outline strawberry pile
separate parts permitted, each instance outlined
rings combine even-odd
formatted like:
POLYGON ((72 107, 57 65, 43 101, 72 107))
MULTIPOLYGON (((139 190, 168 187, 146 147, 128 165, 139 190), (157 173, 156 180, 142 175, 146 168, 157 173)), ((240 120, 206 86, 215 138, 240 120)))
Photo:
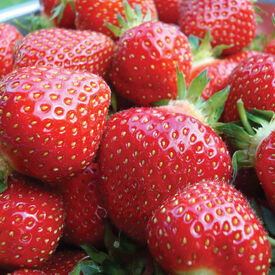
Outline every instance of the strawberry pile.
POLYGON ((161 0, 40 0, 42 14, 48 18, 52 27, 33 30, 23 35, 11 24, 0 23, 0 274, 67 274, 148 275, 152 274, 261 275, 275 274, 274 254, 275 250, 275 45, 273 36, 267 36, 255 47, 258 10, 250 0, 165 1, 161 0))

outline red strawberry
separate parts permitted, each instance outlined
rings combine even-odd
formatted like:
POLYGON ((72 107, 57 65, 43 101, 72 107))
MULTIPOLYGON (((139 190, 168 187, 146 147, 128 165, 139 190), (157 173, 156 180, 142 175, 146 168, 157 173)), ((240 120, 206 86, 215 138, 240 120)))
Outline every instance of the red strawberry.
POLYGON ((3 268, 20 267, 36 267, 43 262, 48 259, 55 249, 61 236, 64 218, 63 203, 60 197, 55 194, 47 192, 32 185, 30 181, 24 178, 17 177, 13 177, 8 180, 8 186, 6 190, 0 194, 0 241, 1 245, 0 264, 3 268))
POLYGON ((22 36, 18 30, 13 26, 9 24, 4 23, 0 23, 0 79, 7 74, 12 71, 13 67, 13 60, 14 48, 16 41, 22 39, 22 36))
POLYGON ((135 103, 142 105, 147 105, 165 99, 176 99, 177 95, 177 75, 176 66, 178 66, 180 71, 184 74, 187 81, 188 81, 191 68, 192 59, 190 46, 186 36, 173 26, 161 22, 149 21, 126 31, 117 43, 114 53, 112 64, 110 77, 113 85, 118 93, 135 103))
POLYGON ((179 12, 178 12, 180 0, 154 0, 155 5, 157 10, 159 20, 160 20, 167 23, 171 23, 178 24, 179 14, 179 12))
POLYGON ((9 275, 27 275, 25 274, 30 275, 46 275, 46 273, 42 271, 38 270, 35 270, 24 268, 17 270, 11 273, 6 274, 9 275))
POLYGON ((62 1, 58 0, 39 0, 41 8, 41 12, 45 14, 46 16, 51 17, 55 15, 55 9, 58 9, 59 13, 63 13, 60 16, 60 20, 58 16, 54 19, 56 26, 60 27, 61 28, 66 28, 71 29, 75 27, 74 20, 75 22, 75 12, 73 9, 72 5, 69 0, 62 1))
POLYGON ((91 165, 83 172, 68 181, 62 183, 59 187, 64 198, 66 217, 64 231, 64 242, 71 243, 77 245, 88 243, 94 245, 98 245, 103 242, 104 230, 104 224, 102 219, 107 217, 106 210, 102 207, 101 199, 98 188, 99 180, 98 167, 94 165, 91 165))
POLYGON ((223 117, 226 122, 238 120, 239 118, 236 101, 241 98, 246 109, 253 108, 264 110, 270 110, 275 111, 275 85, 274 81, 275 73, 275 58, 271 55, 260 53, 249 58, 242 60, 239 64, 233 71, 228 81, 230 88, 229 95, 225 105, 223 117))
POLYGON ((269 54, 275 55, 275 39, 274 39, 270 41, 265 45, 265 46, 263 51, 269 54))
POLYGON ((145 241, 145 227, 151 212, 161 204, 170 194, 174 194, 178 189, 201 180, 221 180, 228 183, 231 179, 231 160, 225 145, 217 134, 209 127, 203 124, 195 118, 168 110, 164 107, 157 108, 133 108, 115 114, 108 120, 99 151, 99 161, 100 171, 103 179, 102 183, 103 195, 108 214, 117 227, 133 238, 139 241, 145 241))
MULTIPOLYGON (((114 39, 117 37, 104 23, 107 22, 119 27, 117 16, 119 13, 125 19, 125 13, 123 4, 124 0, 100 0, 96 1, 92 0, 76 0, 75 4, 76 10, 76 25, 77 29, 86 30, 91 30, 101 32, 109 36, 114 39)), ((157 17, 157 12, 153 0, 128 0, 129 5, 132 7, 139 5, 141 9, 141 12, 144 16, 149 10, 153 19, 157 17)))
POLYGON ((111 62, 111 57, 113 53, 113 41, 103 34, 94 32, 86 31, 70 30, 54 28, 52 29, 44 29, 33 32, 27 35, 21 42, 16 49, 15 64, 16 68, 31 66, 35 66, 46 65, 58 67, 68 68, 76 70, 86 70, 104 77, 111 62))
POLYGON ((275 116, 274 112, 267 111, 265 112, 253 109, 251 113, 245 113, 243 101, 239 100, 237 104, 243 126, 243 128, 241 127, 239 122, 234 122, 222 125, 218 128, 227 135, 225 136, 230 139, 233 147, 237 150, 234 157, 238 168, 245 167, 255 167, 257 175, 261 183, 268 201, 268 202, 275 213, 275 173, 274 169, 275 165, 275 116), (250 124, 252 121, 253 129, 250 124))
POLYGON ((169 198, 161 207, 157 209, 148 223, 147 230, 148 245, 153 255, 163 268, 175 274, 214 274, 218 275, 249 274, 268 274, 271 258, 271 251, 266 232, 258 219, 241 193, 229 185, 221 182, 216 182, 206 181, 189 186, 174 196, 169 198))
POLYGON ((22 68, 9 74, 3 80, 0 86, 1 95, 0 100, 0 147, 3 154, 13 168, 22 173, 47 181, 54 181, 72 177, 83 169, 87 168, 94 158, 104 126, 110 98, 110 90, 106 83, 100 77, 90 73, 72 71, 61 68, 44 67, 34 67, 22 68))
POLYGON ((203 60, 198 64, 194 64, 191 73, 190 82, 200 73, 207 68, 207 76, 210 80, 202 94, 202 98, 206 100, 210 98, 214 94, 223 89, 228 85, 228 79, 231 73, 241 60, 252 56, 258 53, 254 51, 245 51, 228 57, 223 59, 215 59, 208 61, 204 62, 203 60))
POLYGON ((191 1, 187 0, 183 0, 180 2, 179 13, 179 23, 183 32, 188 36, 192 34, 200 38, 204 37, 208 29, 210 29, 213 46, 224 44, 232 47, 223 51, 224 54, 231 54, 240 52, 245 47, 249 45, 254 38, 256 29, 256 19, 251 0, 241 0, 237 1, 227 0, 203 0, 205 1, 197 0, 191 1))

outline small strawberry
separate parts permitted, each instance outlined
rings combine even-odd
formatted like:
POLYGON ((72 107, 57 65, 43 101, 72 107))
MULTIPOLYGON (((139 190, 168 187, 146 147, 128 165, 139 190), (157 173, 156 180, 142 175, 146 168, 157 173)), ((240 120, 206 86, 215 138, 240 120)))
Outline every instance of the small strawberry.
POLYGON ((255 215, 247 202, 241 193, 231 186, 221 182, 216 182, 206 181, 189 186, 166 201, 155 212, 148 223, 147 232, 148 244, 152 254, 162 267, 173 274, 213 274, 217 275, 250 274, 257 275, 268 274, 271 258, 271 251, 267 235, 260 221, 255 215))
POLYGON ((257 175, 261 183, 270 206, 275 213, 275 173, 274 169, 275 165, 275 113, 269 111, 263 112, 253 108, 252 113, 245 112, 242 100, 238 100, 237 106, 243 125, 243 129, 238 122, 234 122, 223 125, 219 129, 225 133, 232 143, 232 146, 237 150, 233 156, 237 167, 235 168, 248 167, 255 167, 257 175), (250 122, 254 127, 250 126, 250 122))
POLYGON ((184 73, 186 79, 188 81, 191 69, 192 55, 190 46, 187 37, 174 26, 156 21, 142 22, 148 20, 139 16, 138 7, 135 14, 131 19, 131 14, 135 12, 125 3, 125 8, 130 22, 139 22, 136 27, 129 27, 129 22, 122 23, 121 36, 115 48, 110 74, 111 81, 118 93, 129 100, 140 105, 147 105, 165 99, 176 99, 177 95, 177 72, 176 67, 178 66, 179 70, 184 73))
MULTIPOLYGON (((96 1, 92 0, 76 0, 75 4, 76 10, 76 25, 77 29, 84 30, 88 30, 97 31, 105 34, 109 36, 113 39, 118 37, 104 24, 107 22, 112 24, 118 27, 119 25, 117 18, 117 15, 120 14, 124 18, 128 16, 125 13, 123 4, 125 0, 100 0, 96 1)), ((153 0, 128 0, 130 6, 133 7, 136 5, 139 5, 143 16, 149 11, 152 17, 156 19, 157 13, 155 5, 153 0)))
POLYGON ((179 14, 179 6, 180 0, 154 0, 155 5, 157 10, 159 20, 164 22, 169 23, 178 24, 179 14))
POLYGON ((44 66, 22 68, 12 72, 3 79, 0 86, 0 148, 11 167, 20 172, 46 181, 64 180, 87 168, 94 158, 104 126, 110 99, 110 89, 103 79, 91 73, 81 72, 60 68, 53 68, 44 66))
POLYGON ((222 52, 225 54, 232 54, 240 52, 244 48, 249 45, 254 38, 256 29, 256 17, 253 8, 252 2, 249 0, 241 0, 237 1, 227 0, 203 0, 205 1, 197 0, 191 1, 187 0, 183 0, 180 2, 179 13, 179 22, 181 29, 186 36, 194 35, 200 38, 204 37, 208 29, 210 29, 213 46, 224 44, 230 46, 230 47, 222 52))
POLYGON ((241 98, 246 109, 253 108, 264 110, 270 110, 275 111, 275 85, 274 81, 275 73, 275 57, 267 54, 260 53, 249 58, 242 60, 237 67, 233 70, 228 82, 230 89, 228 98, 225 104, 223 116, 224 121, 228 122, 240 119, 239 118, 236 101, 241 98))
POLYGON ((64 217, 63 203, 60 197, 55 194, 43 190, 33 185, 29 180, 22 177, 11 177, 8 181, 6 190, 0 194, 0 242, 1 246, 0 261, 0 266, 5 268, 24 267, 36 267, 47 260, 54 251, 61 236, 62 232, 64 217))
POLYGON ((12 71, 13 67, 13 59, 14 49, 16 41, 22 39, 22 36, 18 30, 13 26, 9 24, 5 23, 0 23, 0 79, 7 74, 12 71))
POLYGON ((67 68, 77 70, 85 70, 97 74, 101 76, 105 76, 110 64, 113 51, 113 41, 103 34, 89 31, 70 30, 55 28, 49 28, 36 31, 29 34, 18 44, 15 56, 15 68, 18 68, 30 66, 39 66, 43 65, 67 68))
POLYGON ((74 20, 75 22, 75 12, 73 8, 73 1, 75 0, 61 0, 63 1, 57 0, 39 0, 42 14, 43 13, 49 17, 54 17, 55 25, 61 28, 74 29, 75 27, 74 20))
POLYGON ((64 202, 64 206, 66 214, 63 240, 68 243, 79 245, 87 243, 98 246, 103 242, 104 228, 103 218, 107 217, 106 210, 102 207, 101 199, 98 188, 99 180, 98 169, 97 165, 93 164, 84 171, 68 181, 63 182, 59 186, 60 193, 63 194, 64 202))
POLYGON ((180 188, 202 180, 219 180, 230 183, 232 170, 230 157, 225 145, 219 136, 209 127, 192 117, 178 112, 171 106, 168 108, 164 107, 146 108, 133 108, 114 114, 108 121, 103 135, 99 152, 99 164, 102 177, 102 191, 106 208, 111 219, 117 227, 131 237, 141 242, 145 242, 145 226, 152 213, 169 195, 173 194, 180 188))
POLYGON ((272 41, 267 42, 267 43, 264 48, 263 51, 264 52, 265 52, 269 54, 275 55, 275 39, 270 40, 272 41))

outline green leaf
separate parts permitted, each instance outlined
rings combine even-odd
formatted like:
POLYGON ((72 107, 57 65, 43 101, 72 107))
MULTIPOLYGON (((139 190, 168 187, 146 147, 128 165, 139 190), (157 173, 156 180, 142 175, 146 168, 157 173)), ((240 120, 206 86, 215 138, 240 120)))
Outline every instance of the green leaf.
POLYGON ((70 273, 70 275, 80 275, 81 273, 81 262, 82 261, 78 262, 76 266, 74 268, 70 273))
POLYGON ((120 266, 113 262, 109 260, 106 260, 104 263, 103 267, 103 271, 105 275, 128 275, 126 271, 121 268, 120 267, 120 266))
POLYGON ((191 35, 187 37, 189 38, 188 39, 192 52, 192 53, 196 51, 198 49, 199 45, 199 41, 198 37, 194 36, 195 35, 191 35))
POLYGON ((156 107, 160 106, 164 106, 169 105, 167 104, 171 101, 167 99, 164 99, 156 102, 154 102, 150 103, 151 106, 156 107))
POLYGON ((266 111, 262 110, 261 110, 253 108, 252 110, 251 108, 251 114, 261 118, 269 122, 275 117, 275 113, 272 111, 264 110, 266 111))
POLYGON ((93 261, 92 260, 88 260, 86 261, 80 262, 80 267, 83 274, 84 275, 92 275, 103 274, 102 271, 103 271, 102 267, 101 267, 93 261))
POLYGON ((263 206, 261 206, 262 215, 264 224, 265 224, 269 232, 274 236, 275 236, 275 216, 272 211, 268 209, 263 206))
POLYGON ((51 13, 52 15, 50 19, 52 20, 56 18, 57 18, 57 21, 59 24, 63 16, 65 8, 67 4, 66 2, 61 0, 57 3, 56 4, 52 10, 51 13))
POLYGON ((178 99, 181 100, 186 99, 186 87, 184 74, 179 70, 178 65, 177 68, 177 85, 178 99))
POLYGON ((200 98, 201 95, 203 91, 209 82, 211 80, 207 78, 207 69, 204 70, 194 78, 190 85, 187 92, 187 95, 184 97, 194 104, 196 104, 200 98))
POLYGON ((86 244, 82 244, 84 245, 81 245, 81 248, 85 250, 85 251, 88 255, 95 263, 102 264, 105 260, 109 258, 109 256, 105 253, 101 251, 98 250, 92 246, 86 244))

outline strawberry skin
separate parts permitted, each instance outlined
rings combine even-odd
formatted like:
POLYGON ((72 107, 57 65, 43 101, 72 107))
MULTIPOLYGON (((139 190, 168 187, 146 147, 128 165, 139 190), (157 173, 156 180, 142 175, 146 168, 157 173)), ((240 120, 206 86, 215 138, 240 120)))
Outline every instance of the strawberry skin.
POLYGON ((20 267, 36 267, 45 261, 54 252, 62 233, 64 217, 63 202, 61 198, 55 194, 37 188, 28 180, 22 177, 13 177, 8 180, 8 188, 0 194, 0 241, 1 245, 0 264, 3 268, 20 267))
POLYGON ((252 2, 249 0, 240 0, 236 1, 228 0, 196 0, 192 1, 188 0, 183 0, 180 2, 179 13, 179 24, 183 32, 188 36, 192 34, 200 38, 204 37, 208 29, 210 29, 212 40, 212 45, 215 46, 223 44, 226 45, 231 45, 231 47, 223 51, 224 54, 232 54, 240 52, 245 47, 249 45, 254 38, 256 29, 256 20, 252 2))
POLYGON ((271 251, 266 232, 241 193, 229 185, 219 182, 206 181, 189 186, 174 196, 169 198, 161 207, 157 209, 148 223, 147 230, 148 244, 152 254, 163 268, 175 274, 188 274, 192 275, 199 274, 231 275, 236 274, 268 274, 271 258, 271 251))
POLYGON ((107 213, 102 204, 98 186, 99 182, 98 167, 94 163, 83 172, 60 185, 59 189, 64 199, 64 204, 66 215, 63 240, 68 243, 79 245, 87 243, 98 246, 103 242, 104 228, 103 218, 107 218, 107 213))
POLYGON ((46 273, 42 271, 38 270, 35 270, 24 268, 23 269, 17 270, 11 273, 7 273, 7 275, 27 275, 25 274, 30 275, 46 275, 46 273))
POLYGON ((263 51, 264 52, 274 55, 275 55, 275 39, 273 39, 267 43, 264 48, 263 51))
MULTIPOLYGON (((75 27, 74 20, 75 22, 75 12, 72 7, 71 4, 68 3, 65 8, 63 12, 62 18, 61 19, 59 23, 57 18, 54 19, 55 25, 61 28, 74 29, 75 27)), ((49 17, 50 17, 54 14, 52 12, 55 7, 59 4, 60 4, 60 0, 39 0, 41 11, 42 12, 49 17)))
POLYGON ((7 74, 12 71, 13 67, 13 59, 14 49, 16 41, 22 39, 22 36, 18 30, 13 26, 9 24, 5 23, 0 23, 0 79, 7 74))
POLYGON ((77 173, 87 168, 94 158, 104 126, 110 99, 110 89, 102 78, 93 74, 43 66, 44 67, 34 67, 22 68, 7 75, 3 80, 0 87, 1 94, 0 103, 0 146, 1 150, 12 167, 19 172, 47 181, 54 181, 72 177, 77 173))
POLYGON ((262 110, 270 110, 275 111, 275 85, 274 81, 275 73, 275 56, 260 53, 249 58, 242 60, 236 68, 232 72, 229 78, 228 83, 230 86, 229 96, 225 104, 223 116, 224 121, 227 122, 239 120, 239 117, 237 109, 237 102, 241 97, 245 107, 245 109, 256 108, 262 110))
POLYGON ((18 68, 30 66, 39 66, 43 65, 67 68, 77 70, 85 70, 97 74, 101 76, 105 76, 110 64, 113 51, 113 42, 110 38, 103 34, 95 32, 63 29, 55 28, 37 30, 29 34, 18 44, 15 56, 15 68, 18 68))
POLYGON ((259 145, 257 149, 256 156, 256 170, 259 180, 260 180, 266 196, 270 206, 274 212, 275 214, 275 173, 274 169, 275 165, 275 131, 274 131, 264 139, 259 145))
POLYGON ((195 118, 177 113, 173 113, 161 108, 134 108, 114 114, 108 121, 103 135, 99 152, 99 164, 102 177, 102 193, 108 214, 116 226, 131 237, 141 242, 145 242, 145 226, 153 210, 159 206, 170 194, 174 194, 178 189, 201 180, 220 180, 230 182, 232 169, 230 156, 224 144, 218 135, 209 127, 204 125, 195 118))
POLYGON ((154 0, 155 5, 157 10, 159 20, 164 22, 169 23, 178 24, 179 14, 179 6, 180 0, 154 0))
POLYGON ((128 30, 124 34, 117 43, 115 49, 112 62, 110 78, 117 92, 132 102, 145 106, 163 99, 176 99, 177 95, 177 81, 176 66, 178 65, 179 69, 185 76, 188 81, 191 69, 192 57, 190 46, 186 36, 173 26, 159 22, 150 21, 128 30))
MULTIPOLYGON (((117 37, 105 26, 105 21, 119 27, 117 16, 120 13, 124 19, 125 13, 123 4, 123 0, 100 0, 96 1, 92 0, 76 0, 75 4, 76 10, 76 25, 77 29, 84 30, 91 30, 100 32, 105 34, 109 36, 114 39, 117 37)), ((157 12, 153 0, 128 0, 129 4, 133 9, 135 5, 139 5, 141 9, 142 14, 145 15, 149 10, 153 19, 157 17, 157 12)))

